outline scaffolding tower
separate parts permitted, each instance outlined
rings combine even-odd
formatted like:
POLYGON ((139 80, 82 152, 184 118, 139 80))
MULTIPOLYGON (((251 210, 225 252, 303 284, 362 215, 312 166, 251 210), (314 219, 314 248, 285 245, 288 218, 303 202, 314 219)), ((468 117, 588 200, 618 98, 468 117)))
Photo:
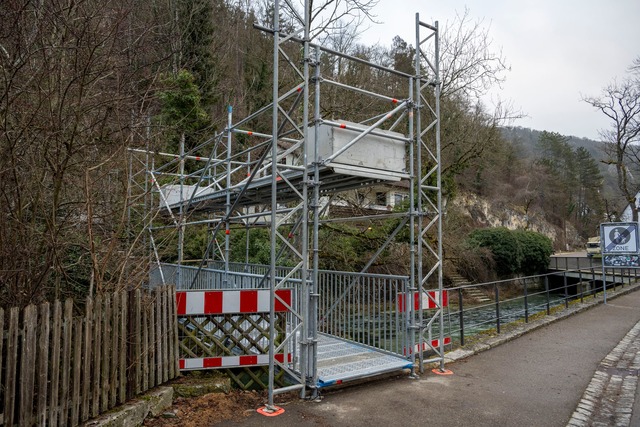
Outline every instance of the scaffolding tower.
MULTIPOLYGON (((317 394, 319 325, 337 303, 330 304, 319 312, 320 236, 322 226, 336 222, 356 224, 394 219, 394 227, 358 273, 366 273, 404 230, 410 249, 407 288, 402 290, 406 336, 403 355, 420 372, 425 363, 438 362, 443 371, 445 349, 442 238, 442 199, 440 142, 440 83, 438 23, 426 24, 415 14, 415 53, 412 72, 404 72, 322 46, 312 41, 308 0, 302 14, 295 16, 298 25, 281 27, 281 1, 274 1, 273 29, 255 25, 255 29, 273 37, 273 90, 271 103, 237 120, 230 105, 225 129, 206 142, 186 150, 183 138, 178 154, 132 149, 132 169, 144 164, 145 180, 139 186, 145 197, 148 245, 157 282, 175 282, 178 289, 202 288, 199 277, 212 268, 219 272, 217 288, 243 288, 246 281, 241 274, 249 273, 248 252, 251 232, 258 227, 269 230, 270 258, 262 271, 250 270, 260 276, 258 287, 269 289, 269 406, 273 406, 273 395, 299 389, 302 397, 317 394), (326 216, 326 211, 340 194, 389 182, 404 182, 409 191, 406 211, 387 211, 377 215, 326 216), (346 82, 323 75, 323 65, 329 58, 373 70, 382 78, 393 82, 386 91, 346 82), (360 111, 356 117, 323 117, 329 95, 350 92, 373 104, 372 112, 360 111), (201 259, 186 270, 185 234, 197 227, 206 238, 201 259), (243 267, 231 261, 232 252, 239 253, 231 236, 237 230, 244 230, 247 261, 243 267), (177 245, 175 267, 170 275, 163 267, 160 247, 167 244, 177 245), (276 306, 288 307, 287 333, 279 336, 276 330, 276 306), (275 371, 285 371, 292 385, 277 388, 274 382, 275 371), (279 290, 295 288, 293 301, 284 301, 279 290), (293 359, 275 356, 293 351, 293 359)), ((351 281, 342 293, 358 286, 358 280, 351 281)))

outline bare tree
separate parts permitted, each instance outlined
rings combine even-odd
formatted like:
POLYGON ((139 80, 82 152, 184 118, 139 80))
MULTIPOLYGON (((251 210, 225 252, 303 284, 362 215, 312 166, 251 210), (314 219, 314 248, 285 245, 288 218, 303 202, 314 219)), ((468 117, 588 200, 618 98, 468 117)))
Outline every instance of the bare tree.
MULTIPOLYGON (((311 39, 327 37, 337 33, 342 33, 345 28, 360 28, 366 21, 375 22, 376 17, 372 12, 380 0, 330 0, 316 1, 310 0, 307 4, 308 8, 309 22, 311 34, 311 39)), ((304 7, 306 3, 302 0, 285 0, 282 4, 282 11, 291 21, 301 25, 304 23, 305 12, 304 7)))
POLYGON ((473 21, 469 15, 469 10, 465 9, 462 14, 457 14, 454 20, 445 24, 441 36, 441 67, 442 97, 449 98, 456 96, 460 96, 466 99, 476 99, 485 94, 491 88, 504 82, 507 74, 510 69, 500 49, 495 47, 489 33, 491 28, 485 25, 483 20, 473 21))
POLYGON ((62 0, 44 2, 23 0, 3 3, 0 24, 0 191, 2 223, 0 230, 0 304, 25 305, 53 296, 79 295, 113 289, 128 284, 120 273, 127 260, 125 240, 127 193, 125 147, 134 142, 136 131, 146 120, 148 88, 153 76, 143 64, 153 54, 139 49, 147 40, 150 26, 136 15, 144 9, 126 1, 62 0))
POLYGON ((583 97, 584 101, 591 105, 607 117, 610 121, 610 127, 599 132, 604 142, 603 148, 608 157, 607 162, 616 167, 618 189, 631 207, 634 221, 638 221, 638 209, 636 197, 638 190, 638 183, 633 177, 632 170, 640 166, 640 155, 635 143, 640 142, 640 56, 634 62, 630 70, 631 75, 620 82, 615 80, 603 89, 599 97, 583 97))

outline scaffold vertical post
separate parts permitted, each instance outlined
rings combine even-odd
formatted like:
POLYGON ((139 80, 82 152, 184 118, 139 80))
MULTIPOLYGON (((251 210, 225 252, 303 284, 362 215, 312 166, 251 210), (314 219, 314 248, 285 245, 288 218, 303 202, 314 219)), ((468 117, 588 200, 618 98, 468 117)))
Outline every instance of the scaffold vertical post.
POLYGON ((274 25, 273 32, 273 82, 272 95, 273 99, 272 110, 272 134, 271 157, 271 226, 270 241, 270 311, 269 320, 270 324, 269 333, 269 362, 268 385, 268 403, 267 408, 270 409, 274 407, 275 344, 275 291, 277 282, 276 275, 276 265, 277 259, 276 254, 277 232, 276 234, 277 218, 277 178, 278 174, 277 165, 277 151, 279 104, 278 105, 279 91, 279 77, 278 73, 279 69, 279 6, 280 0, 274 1, 273 18, 274 25))

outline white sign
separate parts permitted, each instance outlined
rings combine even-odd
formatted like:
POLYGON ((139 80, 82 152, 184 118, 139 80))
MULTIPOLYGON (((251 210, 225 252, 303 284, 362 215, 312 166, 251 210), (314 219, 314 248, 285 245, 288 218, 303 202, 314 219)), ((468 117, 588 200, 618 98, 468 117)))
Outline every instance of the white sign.
POLYGON ((600 234, 602 245, 602 250, 603 254, 638 253, 638 223, 605 223, 601 225, 600 234))

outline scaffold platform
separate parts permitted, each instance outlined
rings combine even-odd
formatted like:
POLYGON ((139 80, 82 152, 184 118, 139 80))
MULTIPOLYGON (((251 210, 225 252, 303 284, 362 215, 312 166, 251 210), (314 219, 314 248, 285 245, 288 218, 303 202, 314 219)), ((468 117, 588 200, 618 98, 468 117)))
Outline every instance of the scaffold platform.
POLYGON ((338 385, 345 382, 412 368, 412 363, 404 358, 351 342, 326 334, 318 334, 318 341, 317 363, 318 369, 318 388, 327 387, 338 385))
MULTIPOLYGON (((368 168, 351 165, 330 165, 320 167, 320 194, 325 195, 357 188, 367 187, 381 182, 408 179, 408 175, 404 173, 395 173, 390 171, 372 170, 368 168)), ((231 188, 229 192, 232 204, 239 196, 238 206, 242 207, 269 204, 271 200, 272 188, 272 180, 271 175, 257 178, 250 182, 244 181, 231 188)), ((222 210, 227 202, 227 190, 214 190, 205 188, 197 189, 195 195, 191 200, 193 189, 185 185, 184 194, 184 200, 168 201, 169 208, 173 210, 178 209, 181 203, 186 203, 191 199, 189 211, 207 212, 222 210)), ((305 175, 301 170, 288 170, 280 173, 281 177, 277 183, 278 203, 284 203, 292 201, 299 197, 305 175)))

